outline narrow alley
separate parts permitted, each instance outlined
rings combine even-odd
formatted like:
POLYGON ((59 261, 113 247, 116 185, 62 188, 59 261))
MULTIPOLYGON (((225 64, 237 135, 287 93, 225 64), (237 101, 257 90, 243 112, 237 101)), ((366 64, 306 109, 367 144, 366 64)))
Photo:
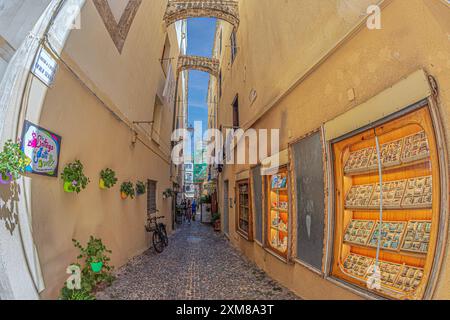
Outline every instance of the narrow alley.
MULTIPOLYGON (((288 299, 297 317, 300 303, 311 300, 450 300, 450 0, 0 0, 0 300, 128 300, 157 300, 155 309, 144 305, 151 312, 171 300, 188 305, 214 304, 216 300, 250 300, 243 313, 254 316, 253 302, 270 300, 271 306, 288 299), (191 224, 185 223, 197 212, 203 213, 191 224)), ((278 306, 272 315, 288 311, 278 306)))
POLYGON ((295 295, 278 284, 232 247, 224 236, 216 232, 208 225, 204 225, 199 222, 193 222, 191 226, 185 223, 170 238, 169 247, 159 256, 152 248, 117 271, 117 279, 112 286, 97 294, 97 300, 243 300, 293 300, 298 299, 295 295))

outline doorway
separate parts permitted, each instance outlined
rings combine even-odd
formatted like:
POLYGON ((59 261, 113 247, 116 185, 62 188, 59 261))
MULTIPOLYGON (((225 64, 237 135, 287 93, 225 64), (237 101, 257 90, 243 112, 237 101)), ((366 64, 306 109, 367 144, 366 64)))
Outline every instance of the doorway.
POLYGON ((223 211, 223 223, 224 225, 223 230, 224 232, 228 237, 229 233, 229 208, 228 204, 229 200, 229 182, 227 179, 224 183, 224 192, 223 211))

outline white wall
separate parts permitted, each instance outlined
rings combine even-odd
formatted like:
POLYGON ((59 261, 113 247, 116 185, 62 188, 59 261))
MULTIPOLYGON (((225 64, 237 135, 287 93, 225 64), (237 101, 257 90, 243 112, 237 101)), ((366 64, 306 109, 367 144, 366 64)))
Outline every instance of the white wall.
POLYGON ((17 49, 31 30, 50 2, 50 0, 0 0, 0 35, 4 37, 9 42, 13 48, 17 49))

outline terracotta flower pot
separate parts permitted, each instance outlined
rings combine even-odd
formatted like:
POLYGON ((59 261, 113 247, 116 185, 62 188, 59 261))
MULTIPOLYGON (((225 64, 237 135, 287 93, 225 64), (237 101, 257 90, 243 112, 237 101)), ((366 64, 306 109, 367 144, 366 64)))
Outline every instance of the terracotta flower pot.
POLYGON ((0 184, 6 185, 10 184, 13 180, 13 178, 11 174, 9 173, 3 174, 5 173, 1 173, 0 176, 0 184))
POLYGON ((128 197, 128 195, 126 193, 122 192, 121 193, 121 198, 122 200, 126 200, 128 197))
POLYGON ((98 273, 101 272, 101 271, 103 267, 103 262, 98 262, 94 263, 91 263, 91 269, 92 269, 94 273, 98 273))
POLYGON ((221 230, 221 222, 220 220, 216 220, 216 222, 214 224, 214 229, 216 232, 220 232, 221 230))
POLYGON ((67 193, 72 193, 74 192, 72 182, 66 181, 64 184, 64 191, 67 193))
POLYGON ((99 185, 100 189, 104 190, 107 189, 105 185, 105 181, 102 179, 99 180, 99 185))

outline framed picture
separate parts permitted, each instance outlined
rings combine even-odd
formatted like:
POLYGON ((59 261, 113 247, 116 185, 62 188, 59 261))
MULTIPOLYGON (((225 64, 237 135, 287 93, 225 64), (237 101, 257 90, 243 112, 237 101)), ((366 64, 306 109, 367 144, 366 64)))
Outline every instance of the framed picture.
POLYGON ((21 139, 21 149, 30 160, 28 165, 25 170, 30 173, 47 176, 54 177, 58 176, 59 159, 61 146, 62 137, 49 131, 26 120, 25 119, 21 139))

